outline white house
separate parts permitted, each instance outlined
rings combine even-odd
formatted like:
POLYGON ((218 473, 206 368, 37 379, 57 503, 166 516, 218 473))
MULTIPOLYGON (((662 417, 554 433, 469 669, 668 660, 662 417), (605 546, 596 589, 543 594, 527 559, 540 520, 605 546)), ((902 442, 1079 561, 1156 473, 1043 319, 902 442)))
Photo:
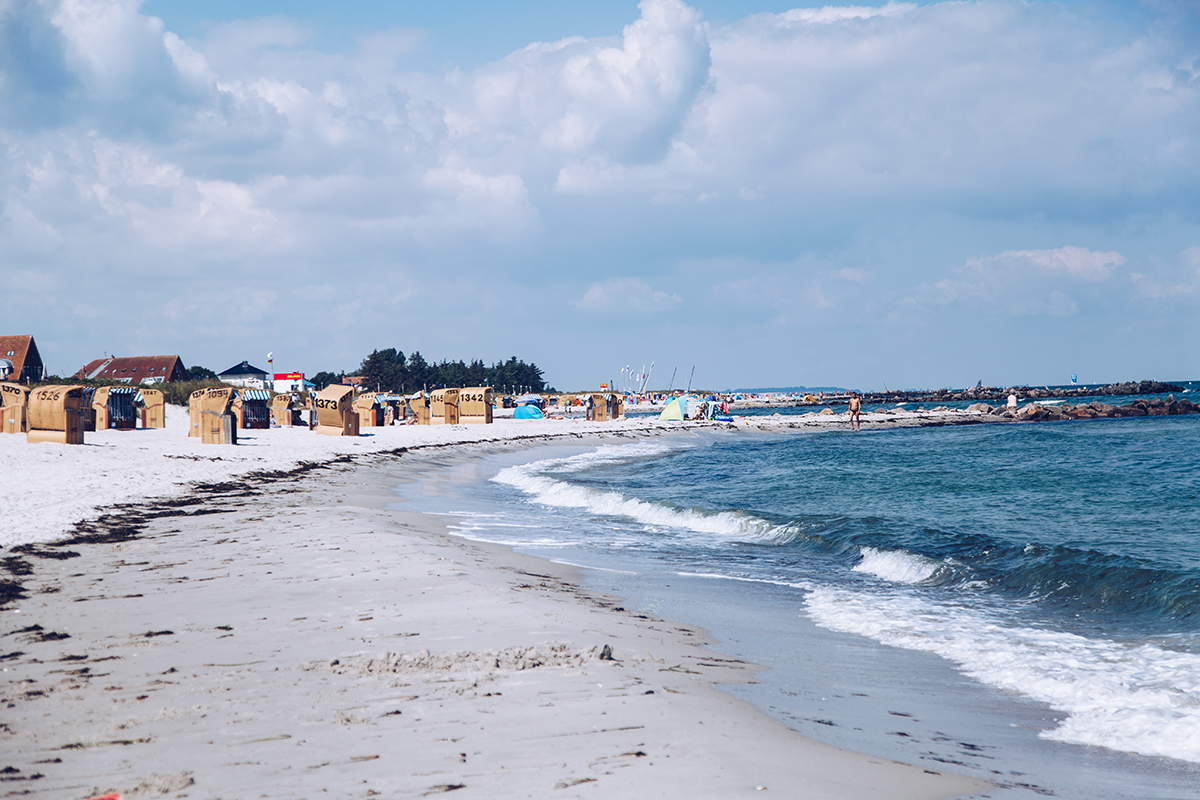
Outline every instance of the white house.
POLYGON ((255 389, 270 390, 272 386, 269 373, 251 365, 246 360, 218 374, 218 379, 225 383, 236 386, 255 389))

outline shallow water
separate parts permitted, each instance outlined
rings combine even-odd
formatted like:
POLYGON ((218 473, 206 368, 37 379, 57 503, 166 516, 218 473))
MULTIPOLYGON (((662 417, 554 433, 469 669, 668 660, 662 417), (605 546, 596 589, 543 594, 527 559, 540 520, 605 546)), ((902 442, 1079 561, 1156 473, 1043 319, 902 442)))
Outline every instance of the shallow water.
POLYGON ((906 761, 940 764, 998 780, 1015 796, 1200 798, 1200 447, 1200 417, 1178 417, 777 436, 714 434, 583 448, 559 448, 488 457, 419 489, 418 503, 428 511, 452 515, 461 533, 592 568, 589 580, 647 610, 707 626, 724 650, 771 667, 762 685, 734 690, 809 736, 906 761))

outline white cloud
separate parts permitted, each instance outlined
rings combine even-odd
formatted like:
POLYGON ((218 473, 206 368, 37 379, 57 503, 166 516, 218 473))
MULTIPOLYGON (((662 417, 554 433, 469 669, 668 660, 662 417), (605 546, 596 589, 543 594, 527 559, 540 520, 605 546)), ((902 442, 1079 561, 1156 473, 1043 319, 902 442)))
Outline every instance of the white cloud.
MULTIPOLYGON (((389 287, 386 309, 369 287, 443 271, 488 286, 475 301, 540 302, 576 316, 670 311, 682 305, 680 294, 643 278, 703 253, 729 259, 738 269, 709 279, 688 297, 752 319, 860 318, 907 295, 922 313, 968 307, 1001 314, 1061 316, 1141 300, 1200 297, 1195 266, 1184 257, 1160 267, 1142 254, 1159 245, 1147 235, 1132 245, 1129 220, 1175 219, 1174 251, 1195 240, 1194 187, 1200 179, 1200 81, 1193 36, 1166 25, 1077 13, 1073 5, 1006 0, 796 9, 713 25, 681 0, 643 0, 639 17, 611 36, 538 42, 472 71, 406 72, 399 67, 423 35, 403 28, 365 34, 351 53, 322 53, 305 22, 279 17, 219 24, 186 41, 131 0, 0 1, 0 255, 5 271, 40 276, 13 289, 32 297, 40 280, 75 294, 46 302, 48 319, 66 318, 72 305, 122 308, 129 279, 184 298, 203 294, 205 280, 239 278, 249 292, 268 291, 286 275, 293 286, 330 285, 332 295, 298 292, 249 310, 266 326, 283 327, 341 305, 374 321, 405 317, 418 333, 428 327, 430 295, 389 287), (560 299, 580 285, 559 263, 621 263, 622 277, 593 283, 574 304, 560 299), (1075 247, 1002 251, 991 241, 1108 241, 1112 252, 1075 247), (997 253, 972 260, 941 253, 997 253), (1138 267, 1125 282, 1126 252, 1138 267), (929 264, 960 263, 948 273, 929 264), (947 224, 930 237, 932 218, 947 224)), ((171 324, 185 336, 192 308, 175 305, 171 324)))
POLYGON ((874 279, 874 274, 864 269, 847 267, 839 270, 834 273, 838 278, 858 284, 864 284, 868 283, 874 279))
POLYGON ((793 24, 827 24, 846 20, 865 19, 873 17, 898 17, 911 13, 918 7, 914 4, 890 2, 883 7, 853 6, 826 6, 818 8, 801 8, 789 10, 779 14, 774 23, 782 27, 788 27, 793 24))
POLYGON ((592 283, 580 299, 573 304, 579 310, 595 313, 608 314, 634 314, 672 311, 684 302, 679 295, 655 290, 640 280, 629 278, 613 278, 602 282, 592 283))
POLYGON ((1071 316, 1079 313, 1079 304, 1066 292, 1073 286, 1104 281, 1111 275, 1113 268, 1127 263, 1122 253, 1093 251, 1078 246, 1067 246, 1054 249, 1006 251, 996 255, 970 259, 963 265, 953 270, 952 276, 916 287, 913 300, 924 307, 957 305, 997 311, 1012 316, 1071 316))
POLYGON ((710 292, 713 309, 729 312, 734 309, 744 310, 757 319, 766 313, 775 324, 790 325, 803 320, 819 319, 826 322, 837 314, 860 318, 863 307, 871 302, 868 288, 878 276, 872 271, 855 267, 835 267, 810 255, 784 263, 755 263, 742 259, 716 259, 688 265, 686 272, 694 273, 699 281, 711 281, 710 292))
POLYGON ((1038 270, 1049 273, 1063 273, 1073 278, 1092 281, 1103 280, 1109 276, 1113 268, 1125 264, 1127 258, 1118 252, 1095 252, 1081 247, 1067 246, 1051 250, 1038 250, 1006 251, 991 259, 998 264, 1015 263, 1026 261, 1038 270))
POLYGON ((1200 247, 1192 247, 1179 254, 1174 263, 1161 265, 1152 272, 1131 272, 1130 277, 1137 295, 1142 298, 1156 300, 1200 300, 1200 247))
POLYGON ((595 158, 627 165, 660 161, 708 77, 709 59, 707 28, 698 12, 678 0, 642 0, 642 17, 625 28, 619 41, 575 38, 531 45, 477 71, 464 82, 464 90, 447 103, 454 133, 473 151, 484 155, 500 147, 512 158, 542 162, 549 157, 573 162, 595 158))

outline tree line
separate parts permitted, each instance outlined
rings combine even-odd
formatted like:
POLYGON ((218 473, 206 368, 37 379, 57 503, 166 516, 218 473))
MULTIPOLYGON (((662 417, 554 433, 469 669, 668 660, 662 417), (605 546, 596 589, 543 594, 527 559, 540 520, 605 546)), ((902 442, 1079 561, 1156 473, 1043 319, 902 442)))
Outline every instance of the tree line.
MULTIPOLYGON (((501 391, 512 393, 554 391, 544 380, 542 370, 532 363, 526 363, 513 356, 506 361, 486 366, 482 360, 429 362, 417 351, 408 356, 393 347, 382 350, 375 350, 362 361, 357 372, 364 389, 410 394, 423 389, 489 386, 501 391)), ((340 383, 346 374, 322 371, 310 378, 318 390, 332 383, 340 383)))

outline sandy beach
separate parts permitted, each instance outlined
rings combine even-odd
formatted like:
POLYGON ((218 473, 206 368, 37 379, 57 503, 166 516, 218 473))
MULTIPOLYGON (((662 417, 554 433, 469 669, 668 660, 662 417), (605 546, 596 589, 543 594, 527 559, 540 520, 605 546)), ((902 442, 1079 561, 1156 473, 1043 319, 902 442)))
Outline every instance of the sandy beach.
MULTIPOLYGON (((593 424, 578 421, 502 422, 489 426, 371 429, 375 436, 346 439, 315 436, 304 430, 249 431, 239 447, 204 446, 186 438, 176 409, 166 430, 89 434, 86 446, 25 445, 22 437, 0 437, 0 460, 11 491, 3 564, 24 595, 3 606, 0 630, 5 712, 0 732, 4 794, 81 798, 116 790, 129 797, 406 797, 451 792, 463 797, 589 797, 601 792, 631 797, 736 797, 759 793, 816 798, 937 798, 983 793, 989 786, 976 780, 852 753, 809 741, 714 686, 754 681, 755 666, 722 655, 701 630, 655 617, 580 588, 571 568, 447 535, 434 518, 385 507, 397 498, 388 488, 487 451, 548 438, 667 435, 680 427, 651 420, 593 424)), ((875 424, 943 424, 941 419, 892 416, 875 424)))

